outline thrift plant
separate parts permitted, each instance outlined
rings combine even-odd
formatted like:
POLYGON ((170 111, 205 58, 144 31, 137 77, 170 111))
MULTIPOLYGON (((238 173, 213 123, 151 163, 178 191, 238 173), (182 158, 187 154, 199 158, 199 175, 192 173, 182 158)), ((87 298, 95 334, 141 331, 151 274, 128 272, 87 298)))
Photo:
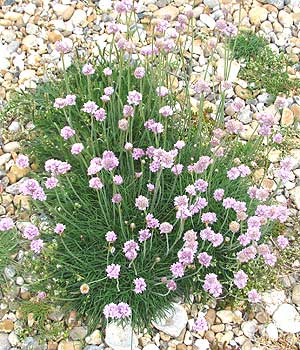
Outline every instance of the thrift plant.
MULTIPOLYGON (((131 322, 140 329, 152 320, 162 316, 174 301, 183 296, 188 297, 193 293, 219 298, 224 298, 239 291, 253 303, 260 301, 260 294, 255 288, 255 276, 253 266, 274 266, 276 258, 269 240, 272 235, 272 225, 277 222, 284 223, 288 216, 287 207, 273 203, 269 191, 252 182, 252 174, 256 167, 257 154, 263 150, 268 152, 274 143, 280 143, 282 138, 273 115, 263 112, 257 114, 258 127, 254 136, 246 143, 239 138, 245 127, 235 118, 245 106, 244 100, 237 98, 231 103, 235 113, 231 118, 224 115, 225 97, 233 88, 228 78, 231 61, 227 50, 224 75, 211 81, 206 71, 203 77, 192 81, 182 50, 186 34, 192 30, 193 12, 189 6, 179 17, 172 29, 168 18, 160 20, 153 27, 153 34, 141 42, 132 23, 135 6, 131 1, 116 2, 117 22, 106 24, 108 32, 113 34, 113 39, 106 51, 100 51, 97 60, 85 62, 78 61, 57 81, 51 81, 39 87, 36 93, 26 95, 27 106, 31 105, 31 117, 35 126, 28 151, 31 160, 39 164, 38 175, 23 182, 20 189, 22 194, 30 196, 42 220, 25 226, 21 234, 32 250, 29 260, 31 270, 38 268, 36 288, 40 302, 57 301, 87 316, 90 324, 95 325, 102 320, 131 322), (208 96, 215 98, 217 109, 208 110, 205 103, 208 96), (191 94, 200 100, 197 112, 191 106, 191 94), (183 85, 177 89, 177 76, 183 85)), ((220 19, 217 23, 218 38, 227 42, 238 32, 235 26, 220 19)), ((284 182, 288 179, 293 165, 288 158, 283 160, 277 172, 284 182)), ((67 40, 56 42, 56 49, 62 56, 72 50, 67 40)), ((0 223, 1 231, 14 229, 12 219, 3 219, 0 223)), ((18 157, 18 167, 28 167, 29 158, 25 154, 18 157)), ((201 315, 195 325, 195 331, 201 331, 207 326, 201 315)), ((285 236, 279 236, 276 243, 283 249, 289 244, 285 236)), ((208 39, 206 45, 214 52, 217 44, 216 39, 208 39)))

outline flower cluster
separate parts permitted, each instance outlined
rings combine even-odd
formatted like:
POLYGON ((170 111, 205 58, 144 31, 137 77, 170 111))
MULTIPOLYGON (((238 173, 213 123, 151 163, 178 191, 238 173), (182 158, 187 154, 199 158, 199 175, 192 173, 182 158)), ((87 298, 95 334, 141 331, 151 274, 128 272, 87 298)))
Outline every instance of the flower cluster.
POLYGON ((103 312, 104 316, 107 318, 117 319, 121 319, 130 317, 131 313, 131 309, 129 305, 127 303, 121 302, 119 304, 111 303, 105 306, 103 312))

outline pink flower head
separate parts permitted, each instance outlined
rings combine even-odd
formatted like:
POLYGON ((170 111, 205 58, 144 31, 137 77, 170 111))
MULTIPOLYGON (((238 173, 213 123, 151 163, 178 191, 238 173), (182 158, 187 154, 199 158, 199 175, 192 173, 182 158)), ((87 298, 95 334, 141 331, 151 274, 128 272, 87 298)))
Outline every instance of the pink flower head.
POLYGON ((82 111, 90 114, 94 114, 97 110, 98 109, 98 105, 93 101, 89 101, 85 103, 84 104, 82 108, 82 111))
POLYGON ((273 142, 278 143, 276 144, 281 144, 283 142, 283 138, 282 134, 278 133, 276 133, 273 137, 273 142))
POLYGON ((106 113, 105 109, 101 108, 100 108, 96 110, 93 115, 94 115, 94 118, 98 121, 104 121, 106 118, 106 113))
POLYGON ((111 96, 114 92, 114 88, 110 86, 105 88, 104 89, 104 94, 107 96, 111 96))
POLYGON ((66 106, 71 106, 76 105, 76 96, 74 95, 67 95, 65 98, 65 102, 66 106))
POLYGON ((70 126, 66 126, 61 129, 60 134, 64 139, 65 140, 69 139, 70 138, 76 134, 74 133, 76 133, 74 129, 73 130, 70 126))
POLYGON ((117 319, 121 318, 120 311, 119 313, 118 305, 117 305, 113 303, 109 303, 111 304, 107 304, 104 308, 103 313, 105 317, 105 318, 109 319, 107 318, 117 319))
POLYGON ((251 171, 249 167, 245 165, 242 164, 238 166, 238 171, 239 169, 240 175, 241 177, 245 177, 251 174, 251 171))
POLYGON ((108 231, 105 236, 107 242, 112 243, 116 241, 117 240, 117 236, 115 232, 113 231, 108 231))
POLYGON ((254 259, 256 257, 257 251, 255 247, 251 246, 250 246, 246 248, 245 248, 241 251, 237 253, 237 257, 238 261, 242 263, 247 262, 254 259))
POLYGON ((232 119, 230 119, 225 123, 226 131, 230 134, 239 134, 243 131, 245 127, 244 126, 240 121, 232 119))
POLYGON ((270 253, 268 255, 267 253, 264 257, 265 263, 270 266, 274 266, 277 260, 276 256, 274 254, 270 253))
POLYGON ((60 235, 64 232, 66 227, 65 225, 61 223, 57 223, 54 229, 54 231, 55 233, 60 235))
MULTIPOLYGON (((121 26, 119 24, 115 23, 113 23, 109 22, 107 25, 107 33, 110 34, 115 34, 120 32, 121 30, 121 26)), ((107 76, 110 76, 112 73, 111 69, 109 68, 105 68, 105 70, 103 72, 106 70, 107 70, 108 74, 103 73, 107 76)))
POLYGON ((19 154, 16 160, 16 165, 20 168, 25 168, 29 167, 29 160, 28 156, 20 154, 19 154))
POLYGON ((281 235, 280 234, 277 238, 277 242, 278 246, 282 249, 284 249, 289 245, 289 241, 285 236, 281 235))
POLYGON ((29 240, 33 240, 35 237, 39 235, 39 232, 38 227, 32 224, 27 224, 29 225, 26 225, 22 233, 22 236, 27 239, 29 240))
POLYGON ((158 96, 162 97, 166 97, 164 96, 168 95, 169 91, 168 88, 167 88, 164 86, 160 86, 156 88, 156 92, 158 96))
POLYGON ((123 131, 124 131, 128 130, 129 124, 128 120, 124 118, 123 118, 119 120, 118 123, 118 128, 123 131))
POLYGON ((123 252, 125 253, 125 257, 129 260, 134 260, 137 256, 137 252, 140 249, 138 244, 133 240, 129 240, 124 243, 123 252))
POLYGON ((115 175, 113 178, 113 183, 116 185, 122 185, 123 183, 123 179, 121 175, 115 175))
POLYGON ((53 108, 60 109, 64 108, 67 104, 66 105, 66 100, 63 98, 56 98, 53 105, 55 107, 53 108))
POLYGON ((188 185, 185 189, 186 192, 191 196, 195 196, 196 194, 196 189, 194 185, 188 185))
POLYGON ((108 265, 106 269, 107 277, 110 279, 118 279, 120 274, 120 270, 121 266, 118 264, 110 264, 112 265, 108 265))
POLYGON ((153 214, 150 213, 146 215, 146 219, 147 227, 150 228, 158 228, 160 224, 158 220, 155 218, 154 218, 153 214))
POLYGON ((194 185, 197 191, 201 192, 202 193, 206 191, 208 187, 208 182, 202 179, 199 179, 195 181, 194 185))
POLYGON ((112 75, 112 70, 108 67, 107 67, 103 70, 103 74, 106 76, 108 76, 112 75))
POLYGON ((166 31, 166 30, 169 26, 169 22, 168 21, 164 19, 160 19, 156 25, 155 27, 155 31, 158 33, 162 33, 166 31))
POLYGON ((208 213, 203 213, 201 217, 201 221, 206 224, 212 224, 216 222, 217 221, 217 217, 215 213, 211 212, 206 212, 208 213))
POLYGON ((147 286, 146 282, 145 282, 144 278, 138 278, 134 279, 134 286, 135 284, 134 292, 137 294, 141 294, 146 290, 147 286))
POLYGON ((178 176, 182 173, 184 166, 181 164, 175 164, 171 169, 172 172, 177 176, 178 176))
POLYGON ((132 156, 134 160, 138 160, 140 158, 145 155, 145 153, 143 149, 139 148, 134 148, 133 151, 132 156))
POLYGON ((204 290, 208 292, 214 296, 215 297, 217 297, 221 295, 222 293, 222 286, 220 282, 218 281, 217 276, 216 274, 210 273, 205 276, 204 284, 203 286, 204 290))
POLYGON ((151 183, 148 183, 147 186, 147 188, 149 192, 153 192, 155 188, 155 185, 151 183))
POLYGON ((130 306, 126 303, 121 302, 121 303, 118 304, 118 311, 121 318, 126 318, 130 316, 132 312, 130 306))
POLYGON ((164 223, 161 223, 159 227, 160 233, 164 234, 168 234, 168 233, 172 232, 173 228, 173 224, 172 226, 171 224, 167 222, 162 222, 164 223))
POLYGON ((238 272, 234 274, 234 283, 239 289, 243 289, 246 285, 248 280, 248 276, 247 275, 243 270, 239 270, 238 272))
POLYGON ((36 240, 32 240, 30 246, 30 248, 34 253, 39 254, 41 251, 44 245, 44 243, 42 239, 38 239, 36 240))
POLYGON ((172 107, 171 107, 167 105, 165 106, 164 106, 159 109, 159 113, 163 115, 165 117, 172 116, 173 114, 173 112, 172 107))
POLYGON ((210 93, 211 89, 210 88, 209 83, 203 80, 199 80, 195 83, 194 88, 195 92, 199 94, 202 93, 206 93, 206 94, 210 93))
POLYGON ((124 145, 124 149, 127 151, 131 151, 133 148, 133 144, 128 142, 124 145))
POLYGON ((102 157, 102 161, 101 163, 104 169, 110 171, 114 170, 119 164, 119 160, 118 159, 112 151, 104 151, 102 157))
POLYGON ((129 12, 134 8, 132 0, 124 0, 122 1, 116 1, 114 5, 114 10, 119 14, 125 13, 124 14, 129 12))
POLYGON ((134 113, 134 107, 133 107, 129 105, 124 105, 123 108, 123 116, 126 117, 132 117, 134 113))
POLYGON ((121 194, 117 193, 113 195, 112 199, 112 203, 117 204, 121 203, 122 199, 122 198, 121 194))
POLYGON ((209 156, 201 156, 197 162, 193 164, 193 171, 198 174, 200 174, 204 172, 213 161, 209 156))
POLYGON ((129 91, 127 99, 127 101, 129 105, 133 105, 138 106, 142 100, 142 94, 138 92, 135 90, 131 91, 129 91))
POLYGON ((139 230, 139 242, 141 242, 141 243, 147 240, 151 237, 151 233, 149 229, 141 229, 143 230, 139 230))
POLYGON ((200 264, 206 267, 209 267, 211 263, 212 258, 213 257, 209 255, 205 252, 203 252, 199 254, 198 257, 197 257, 200 264))
POLYGON ((193 326, 193 331, 196 332, 203 332, 207 330, 208 330, 208 324, 205 318, 203 313, 199 313, 198 316, 198 317, 193 326))
POLYGON ((11 230, 14 226, 13 220, 10 218, 4 218, 0 220, 0 231, 7 231, 11 230))
POLYGON ((184 141, 180 140, 178 140, 174 145, 174 147, 178 149, 179 150, 183 149, 185 146, 186 145, 184 141))
POLYGON ((81 153, 83 151, 84 147, 82 143, 77 143, 73 144, 71 148, 71 152, 73 155, 77 155, 81 153))
POLYGON ((24 181, 20 187, 20 191, 23 195, 27 196, 26 195, 30 196, 34 199, 36 200, 45 201, 47 197, 39 183, 34 179, 29 179, 25 181, 24 181))
POLYGON ((278 109, 282 109, 286 107, 287 107, 288 103, 286 99, 286 98, 279 96, 277 96, 275 101, 274 103, 275 107, 277 107, 278 109))
POLYGON ((137 67, 134 72, 134 74, 135 78, 140 79, 142 79, 144 77, 145 73, 145 69, 142 67, 137 67))
POLYGON ((103 101, 102 102, 106 103, 104 102, 109 102, 110 100, 110 96, 106 95, 103 95, 99 98, 103 101))
POLYGON ((171 271, 173 276, 176 278, 183 277, 184 275, 184 265, 182 263, 178 262, 177 263, 173 263, 170 268, 170 272, 171 271))
POLYGON ((135 205, 138 209, 142 211, 146 210, 149 206, 149 200, 145 197, 141 195, 139 196, 135 199, 135 205))
POLYGON ((39 293, 38 291, 37 297, 40 301, 41 300, 45 299, 47 295, 46 292, 42 291, 40 291, 39 293))
POLYGON ((90 75, 94 74, 95 72, 95 70, 92 64, 87 63, 87 64, 84 65, 82 69, 82 73, 87 76, 90 75))
POLYGON ((104 186, 102 182, 99 177, 94 177, 89 180, 89 187, 95 189, 102 189, 104 186))
POLYGON ((71 51, 72 49, 72 41, 70 39, 66 38, 55 42, 55 50, 61 53, 65 54, 71 51))
POLYGON ((235 180, 240 176, 240 172, 238 168, 237 167, 233 167, 227 171, 227 176, 229 180, 235 180))
POLYGON ((44 165, 45 171, 49 172, 54 176, 58 175, 62 175, 66 173, 71 170, 71 166, 69 163, 54 159, 48 159, 45 163, 45 167, 44 165))
POLYGON ((169 291, 175 291, 177 289, 177 285, 175 281, 173 280, 171 280, 167 282, 166 287, 167 287, 169 291))
POLYGON ((245 106, 245 101, 238 97, 237 96, 231 105, 232 109, 236 112, 240 112, 245 106))
POLYGON ((117 305, 113 303, 107 304, 104 308, 103 313, 106 319, 107 318, 118 319, 125 318, 129 317, 131 314, 131 310, 130 306, 126 303, 125 303, 122 302, 117 305))
POLYGON ((94 175, 98 173, 103 168, 101 162, 102 162, 101 158, 97 157, 96 157, 92 159, 91 158, 90 164, 88 168, 87 174, 90 175, 94 175))
POLYGON ((249 302, 254 303, 259 303, 261 301, 261 297, 259 293, 258 293, 256 289, 253 289, 248 292, 248 298, 249 302))

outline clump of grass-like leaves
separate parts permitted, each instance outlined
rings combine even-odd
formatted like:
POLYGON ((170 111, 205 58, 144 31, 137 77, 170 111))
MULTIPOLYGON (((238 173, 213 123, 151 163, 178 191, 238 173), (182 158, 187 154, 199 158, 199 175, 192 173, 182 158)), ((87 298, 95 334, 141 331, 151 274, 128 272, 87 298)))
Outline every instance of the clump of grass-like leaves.
MULTIPOLYGON (((256 156, 264 148, 263 137, 266 133, 273 135, 274 117, 263 114, 257 117, 260 123, 259 134, 250 139, 246 144, 239 139, 244 126, 234 117, 224 119, 225 90, 231 88, 228 79, 230 63, 228 51, 223 81, 214 84, 199 78, 198 82, 191 83, 188 69, 183 70, 185 62, 180 37, 182 30, 189 30, 191 23, 189 16, 183 16, 178 26, 178 39, 150 37, 151 45, 135 47, 129 30, 125 36, 116 36, 107 50, 99 53, 99 60, 87 63, 78 61, 64 73, 63 78, 39 86, 35 94, 25 95, 25 109, 35 125, 28 151, 39 168, 36 180, 27 180, 21 187, 22 193, 29 195, 35 200, 35 207, 46 221, 24 227, 23 236, 31 241, 30 245, 34 258, 31 264, 38 265, 39 273, 35 288, 49 297, 87 316, 93 326, 103 319, 132 321, 133 325, 142 328, 152 320, 162 316, 177 298, 195 293, 217 297, 232 295, 238 288, 243 296, 249 292, 253 301, 259 298, 252 282, 247 285, 247 281, 253 273, 253 266, 247 267, 247 262, 255 260, 259 266, 264 262, 270 265, 275 264, 275 257, 266 243, 271 232, 272 221, 286 221, 287 211, 283 206, 269 206, 269 193, 259 187, 252 187, 251 170, 255 165, 256 156), (221 101, 215 113, 204 111, 204 101, 211 91, 217 92, 221 101), (199 97, 199 110, 191 109, 190 89, 199 97), (174 77, 179 77, 183 84, 180 97, 174 89, 174 77), (173 54, 178 58, 178 65, 173 65, 173 54), (268 128, 264 128, 264 120, 268 120, 268 128)), ((220 28, 229 36, 237 30, 232 24, 220 23, 220 28)), ((63 41, 56 44, 63 57, 67 47, 63 41)), ((237 113, 243 106, 241 100, 234 100, 234 107, 237 113)), ((26 164, 26 157, 18 162, 26 164)), ((284 163, 288 171, 289 163, 284 163)))

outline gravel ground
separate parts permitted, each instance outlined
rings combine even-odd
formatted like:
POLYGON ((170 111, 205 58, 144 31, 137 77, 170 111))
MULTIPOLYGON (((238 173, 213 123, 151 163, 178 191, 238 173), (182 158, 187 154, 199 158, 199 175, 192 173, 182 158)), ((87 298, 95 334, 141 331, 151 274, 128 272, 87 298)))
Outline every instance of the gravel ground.
MULTIPOLYGON (((300 261, 295 258, 286 260, 283 270, 278 271, 281 287, 264 293, 262 302, 250 310, 243 305, 235 309, 229 308, 221 309, 214 303, 205 306, 206 316, 210 329, 202 333, 193 333, 192 326, 199 312, 197 299, 191 305, 176 304, 174 314, 164 323, 155 325, 151 335, 147 332, 131 337, 131 330, 110 326, 105 331, 98 329, 89 334, 83 322, 76 319, 75 311, 67 315, 58 309, 53 311, 46 322, 46 328, 56 335, 51 339, 43 339, 44 332, 30 313, 25 319, 18 307, 18 299, 28 300, 32 297, 26 285, 30 282, 30 276, 23 276, 20 267, 27 252, 21 251, 14 257, 16 265, 6 266, 5 275, 8 283, 0 288, 0 350, 18 349, 31 350, 45 349, 52 350, 96 350, 107 349, 124 350, 131 349, 130 338, 134 348, 146 350, 197 350, 216 349, 213 344, 219 344, 220 348, 249 350, 268 349, 300 349, 300 261)), ((104 9, 108 1, 59 1, 39 0, 27 1, 5 0, 0 11, 0 107, 5 104, 15 90, 35 89, 38 82, 45 80, 63 66, 53 44, 64 37, 70 39, 75 47, 89 55, 98 56, 97 45, 104 47, 111 38, 104 30, 104 22, 112 20, 112 14, 104 9)), ((289 69, 290 76, 295 79, 300 78, 299 67, 300 41, 300 0, 271 0, 257 1, 245 0, 242 12, 242 27, 252 29, 266 38, 275 52, 284 52, 293 60, 294 66, 289 69)), ((20 138, 32 125, 25 125, 15 116, 1 129, 0 166, 0 191, 1 195, 0 216, 14 216, 20 226, 31 218, 29 198, 18 193, 18 185, 31 169, 21 169, 15 166, 15 160, 20 148, 20 138)), ((300 139, 292 136, 289 153, 294 160, 294 178, 278 189, 276 195, 278 202, 288 202, 293 216, 287 227, 294 245, 299 244, 299 229, 293 218, 299 218, 300 202, 300 139)), ((140 22, 147 26, 153 18, 162 17, 167 13, 174 20, 187 4, 188 0, 145 0, 139 13, 140 22)), ((212 36, 216 20, 224 16, 217 0, 195 0, 196 24, 195 30, 212 36)), ((254 113, 265 109, 278 114, 270 103, 267 94, 260 94, 249 103, 239 117, 248 129, 242 136, 246 141, 256 125, 254 113)), ((278 116, 278 123, 285 127, 300 131, 300 96, 288 98, 288 105, 278 116)), ((245 100, 248 96, 247 83, 237 78, 241 67, 241 63, 233 62, 231 76, 234 86, 227 98, 227 106, 236 95, 245 100)), ((203 74, 209 53, 204 51, 199 40, 192 53, 193 63, 193 73, 195 77, 203 74)), ((271 190, 277 187, 274 171, 280 159, 281 151, 275 150, 268 155, 271 165, 263 186, 271 190)), ((238 5, 229 0, 221 0, 222 5, 228 5, 229 17, 234 23, 238 22, 238 5)), ((216 58, 218 67, 222 67, 223 50, 221 46, 216 58)), ((262 169, 257 169, 255 176, 259 179, 262 175, 262 169)), ((67 58, 67 65, 72 63, 71 53, 67 58)), ((198 100, 192 97, 192 105, 197 106, 198 100)), ((138 29, 141 35, 147 34, 142 27, 138 29)), ((225 113, 231 114, 229 105, 225 113)))

